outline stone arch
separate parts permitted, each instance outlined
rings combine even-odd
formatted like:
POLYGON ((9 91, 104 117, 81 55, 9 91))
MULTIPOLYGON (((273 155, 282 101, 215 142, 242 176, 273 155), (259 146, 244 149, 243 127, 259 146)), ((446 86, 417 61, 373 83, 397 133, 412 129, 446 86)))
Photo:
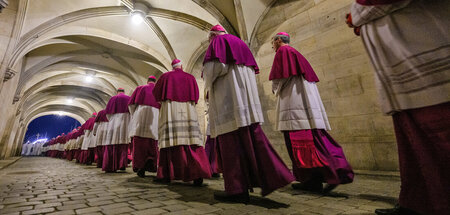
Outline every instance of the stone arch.
MULTIPOLYGON (((13 68, 19 58, 24 55, 23 53, 25 48, 28 47, 37 39, 48 32, 66 24, 84 19, 105 16, 127 16, 129 12, 126 6, 110 6, 109 7, 89 8, 76 11, 56 17, 42 24, 25 34, 18 43, 15 50, 13 51, 12 56, 8 64, 8 68, 13 68)), ((211 24, 205 21, 193 16, 181 12, 177 12, 164 9, 152 8, 151 9, 148 15, 151 16, 165 18, 189 24, 204 31, 210 28, 211 24)), ((156 33, 163 43, 169 53, 172 53, 170 45, 165 37, 155 23, 152 23, 152 18, 146 20, 148 23, 150 28, 156 33)))

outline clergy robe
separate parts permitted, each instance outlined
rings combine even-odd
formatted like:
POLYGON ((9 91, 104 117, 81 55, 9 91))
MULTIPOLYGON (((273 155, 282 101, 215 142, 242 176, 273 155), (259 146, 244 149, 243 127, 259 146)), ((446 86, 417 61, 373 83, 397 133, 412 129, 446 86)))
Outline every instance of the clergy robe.
POLYGON ((43 151, 43 156, 44 156, 48 157, 48 153, 50 145, 50 144, 53 140, 54 138, 50 139, 49 141, 44 144, 43 151))
POLYGON ((52 138, 52 139, 48 141, 45 145, 44 152, 44 156, 49 157, 50 150, 50 146, 52 142, 53 142, 55 138, 52 138))
POLYGON ((73 145, 74 140, 73 137, 76 131, 76 129, 72 130, 67 136, 68 136, 68 140, 65 146, 66 158, 67 160, 71 161, 73 158, 73 150, 72 152, 71 148, 73 145))
POLYGON ((68 146, 69 148, 70 144, 71 132, 69 132, 66 137, 67 141, 66 140, 66 144, 64 144, 64 149, 63 147, 64 153, 64 159, 67 159, 68 156, 72 156, 69 153, 68 146))
POLYGON ((65 159, 65 155, 64 151, 65 143, 66 145, 68 138, 67 140, 67 135, 63 135, 61 139, 61 141, 59 145, 57 151, 58 149, 58 153, 57 158, 65 159))
POLYGON ((127 167, 128 163, 128 148, 130 141, 128 133, 128 127, 130 116, 128 108, 128 103, 131 98, 123 93, 119 93, 118 95, 112 97, 109 101, 105 110, 109 122, 108 123, 107 131, 104 146, 105 144, 103 157, 102 170, 108 172, 114 172, 120 169, 123 170, 127 167))
POLYGON ((155 86, 155 83, 149 83, 145 85, 137 87, 131 96, 128 106, 130 111, 131 117, 129 127, 129 135, 132 139, 132 152, 133 162, 132 164, 134 172, 140 169, 144 169, 147 171, 156 172, 159 152, 158 147, 158 121, 160 104, 156 101, 152 92, 155 86))
POLYGON ((450 6, 450 1, 429 0, 401 1, 359 0, 351 6, 352 22, 354 26, 360 26, 362 39, 374 67, 376 84, 380 99, 383 112, 392 115, 397 140, 400 166, 401 186, 399 205, 422 214, 448 214, 450 210, 450 157, 450 52, 450 16, 448 10, 450 6))
POLYGON ((163 179, 190 181, 202 178, 211 178, 210 166, 203 147, 202 135, 200 131, 197 114, 195 106, 199 98, 198 86, 194 76, 185 72, 179 68, 162 75, 157 82, 153 91, 156 101, 161 103, 158 122, 158 139, 160 151, 157 178, 163 179))
POLYGON ((107 128, 108 124, 108 120, 106 116, 106 110, 103 110, 99 111, 96 117, 94 127, 92 131, 94 136, 95 136, 95 160, 97 168, 102 168, 104 149, 104 144, 106 141, 107 128))
POLYGON ((217 147, 215 138, 211 138, 210 128, 209 121, 208 112, 209 114, 209 107, 208 103, 206 104, 207 110, 205 113, 205 121, 206 126, 205 133, 206 133, 205 150, 207 157, 208 157, 211 168, 211 172, 214 174, 215 173, 219 173, 217 166, 217 147))
POLYGON ((287 167, 273 148, 259 125, 264 121, 263 114, 257 88, 256 75, 259 70, 253 55, 245 43, 233 35, 227 34, 217 36, 212 40, 205 56, 204 62, 203 77, 205 81, 205 89, 209 95, 209 118, 211 137, 216 139, 218 146, 218 165, 223 174, 226 193, 230 195, 243 193, 254 187, 261 187, 263 196, 292 182, 294 178, 287 167))
POLYGON ((84 128, 85 127, 81 126, 76 134, 76 138, 73 149, 74 147, 74 151, 75 149, 74 158, 75 158, 77 163, 80 163, 81 155, 81 149, 82 143, 84 139, 84 128))
POLYGON ((94 153, 95 137, 92 132, 96 117, 90 117, 86 122, 84 125, 84 139, 81 148, 80 157, 81 155, 80 163, 83 164, 91 165, 94 160, 95 155, 94 153))
POLYGON ((346 159, 342 149, 331 137, 326 130, 331 130, 328 120, 316 83, 319 81, 314 71, 309 63, 299 52, 289 45, 284 45, 277 50, 269 78, 272 82, 273 86, 272 90, 277 97, 276 114, 276 128, 284 133, 285 141, 293 166, 293 172, 297 180, 301 182, 314 182, 318 183, 325 182, 329 184, 343 184, 352 182, 354 175, 353 171, 346 159))
POLYGON ((56 158, 58 157, 59 149, 58 151, 59 145, 60 145, 62 141, 63 135, 59 135, 56 139, 52 146, 51 147, 51 157, 56 158))

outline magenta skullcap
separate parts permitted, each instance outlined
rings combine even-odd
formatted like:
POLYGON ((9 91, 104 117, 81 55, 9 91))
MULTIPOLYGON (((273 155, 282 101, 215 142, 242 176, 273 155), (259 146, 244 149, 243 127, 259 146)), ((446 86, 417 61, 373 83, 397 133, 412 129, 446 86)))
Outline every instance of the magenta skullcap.
POLYGON ((210 31, 220 31, 225 32, 225 29, 220 25, 216 25, 212 27, 210 31))
POLYGON ((280 32, 275 35, 281 35, 285 36, 290 37, 290 35, 288 33, 284 32, 280 32))
POLYGON ((181 65, 181 60, 177 59, 175 59, 171 62, 173 63, 171 64, 173 68, 181 65))

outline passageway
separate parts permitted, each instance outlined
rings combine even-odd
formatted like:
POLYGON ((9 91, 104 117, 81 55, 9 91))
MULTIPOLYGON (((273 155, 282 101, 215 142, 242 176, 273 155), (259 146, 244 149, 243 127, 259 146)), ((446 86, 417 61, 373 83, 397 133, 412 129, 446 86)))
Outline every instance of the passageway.
POLYGON ((339 186, 330 196, 322 196, 294 190, 288 186, 273 193, 264 198, 260 197, 256 188, 249 205, 217 202, 213 197, 213 192, 217 190, 223 190, 223 180, 206 180, 207 186, 198 188, 185 183, 174 183, 170 186, 152 183, 153 174, 145 178, 139 178, 129 170, 125 172, 113 174, 106 174, 94 166, 82 166, 65 160, 40 157, 23 157, 19 161, 0 171, 0 214, 64 214, 199 214, 324 214, 328 215, 337 214, 373 214, 374 209, 382 207, 390 207, 395 204, 399 189, 399 182, 397 178, 361 176, 357 176, 353 184, 339 186))

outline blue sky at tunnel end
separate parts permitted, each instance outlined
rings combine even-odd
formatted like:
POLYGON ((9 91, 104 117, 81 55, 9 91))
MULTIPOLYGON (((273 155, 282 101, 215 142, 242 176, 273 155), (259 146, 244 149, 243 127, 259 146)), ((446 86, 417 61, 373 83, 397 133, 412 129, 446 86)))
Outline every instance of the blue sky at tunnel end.
POLYGON ((62 133, 66 133, 66 134, 76 127, 80 126, 80 123, 76 120, 68 116, 52 115, 45 115, 47 116, 42 116, 35 119, 29 124, 24 140, 24 143, 28 141, 32 142, 38 139, 46 138, 50 139, 57 136, 62 133))

